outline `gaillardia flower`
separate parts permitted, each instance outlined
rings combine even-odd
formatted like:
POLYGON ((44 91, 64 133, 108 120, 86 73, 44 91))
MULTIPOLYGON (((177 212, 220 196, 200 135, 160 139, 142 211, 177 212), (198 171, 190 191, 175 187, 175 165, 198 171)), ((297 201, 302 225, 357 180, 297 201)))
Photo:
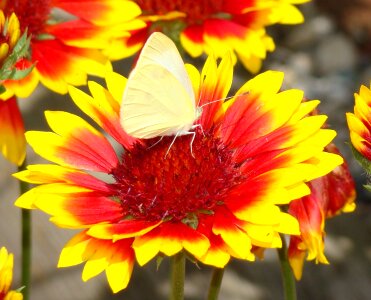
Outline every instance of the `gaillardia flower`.
POLYGON ((135 261, 142 266, 159 255, 172 256, 184 250, 197 261, 220 268, 224 267, 231 258, 254 261, 253 246, 268 248, 281 247, 280 233, 300 235, 297 219, 280 210, 281 206, 310 193, 307 182, 328 173, 343 162, 341 156, 323 151, 324 147, 335 137, 335 131, 321 128, 327 116, 307 116, 320 101, 302 102, 303 92, 299 90, 280 91, 284 73, 267 71, 244 84, 235 95, 225 102, 215 100, 225 99, 232 83, 233 61, 229 54, 218 64, 212 55, 207 60, 201 74, 191 65, 187 66, 196 99, 203 108, 201 115, 196 121, 195 135, 167 136, 144 139, 136 139, 124 132, 120 124, 120 107, 126 79, 115 73, 106 74, 107 90, 94 82, 89 82, 90 96, 72 86, 69 94, 82 111, 88 115, 109 135, 116 140, 120 150, 119 158, 108 138, 79 117, 63 111, 46 111, 46 119, 53 132, 30 131, 26 133, 27 140, 36 153, 55 164, 30 165, 27 170, 14 174, 18 179, 40 185, 21 196, 16 202, 17 206, 29 209, 39 209, 51 215, 51 221, 63 228, 80 229, 79 233, 66 244, 60 256, 59 267, 66 267, 86 262, 82 276, 85 281, 105 271, 111 287, 115 293, 127 286, 135 261))
POLYGON ((6 91, 0 98, 5 99, 9 98, 14 94, 19 97, 27 97, 40 81, 48 88, 58 93, 67 93, 67 85, 82 85, 86 83, 87 74, 102 76, 106 70, 109 60, 99 51, 110 45, 112 39, 128 35, 128 31, 145 25, 141 21, 133 19, 140 14, 139 6, 128 0, 42 0, 38 1, 18 0, 0 0, 0 8, 6 16, 16 13, 20 23, 21 34, 27 30, 31 36, 30 57, 19 62, 16 67, 20 70, 26 69, 35 63, 33 71, 23 80, 9 81, 5 82, 6 91))
MULTIPOLYGON (((371 161, 371 90, 362 84, 359 94, 355 93, 355 100, 354 113, 348 113, 346 114, 348 126, 350 131, 350 136, 351 142, 354 147, 360 154, 362 156, 367 159, 368 163, 366 162, 363 164, 366 170, 370 170, 369 161, 371 161)), ((363 162, 359 160, 361 163, 363 162)))
POLYGON ((139 19, 147 23, 147 27, 132 31, 132 36, 123 38, 124 42, 117 40, 116 47, 107 48, 109 56, 116 59, 132 55, 140 49, 150 34, 155 31, 161 31, 175 39, 180 41, 187 53, 194 57, 198 57, 203 53, 212 51, 217 57, 221 57, 229 50, 233 51, 234 60, 238 58, 248 70, 255 73, 260 69, 262 61, 266 58, 267 52, 273 51, 275 47, 273 40, 266 32, 265 28, 270 25, 277 24, 297 24, 303 22, 303 17, 301 13, 294 5, 310 1, 308 0, 257 0, 235 1, 222 0, 182 1, 168 0, 164 1, 152 0, 138 0, 134 1, 141 7, 142 13, 139 19))
POLYGON ((0 300, 21 300, 23 299, 23 295, 19 292, 15 291, 11 291, 10 288, 12 282, 13 272, 13 254, 9 253, 5 247, 0 248, 0 300))
MULTIPOLYGON (((308 260, 315 260, 316 263, 323 263, 327 265, 328 261, 324 253, 325 220, 342 212, 352 212, 355 208, 354 202, 356 197, 354 181, 351 176, 346 161, 336 168, 330 173, 322 177, 315 179, 308 183, 311 190, 311 194, 291 202, 289 206, 289 213, 293 215, 299 222, 301 236, 291 236, 288 254, 290 264, 294 272, 295 277, 299 280, 302 275, 303 266, 305 258, 308 260)), ((340 154, 335 145, 331 144, 325 148, 327 152, 340 154)))
POLYGON ((27 97, 32 93, 40 80, 48 88, 58 93, 67 93, 67 85, 81 85, 86 84, 87 74, 102 76, 110 66, 109 59, 100 52, 105 48, 109 46, 112 39, 129 35, 128 30, 137 28, 145 25, 141 20, 132 20, 140 13, 140 9, 135 3, 125 0, 71 0, 67 1, 59 0, 42 0, 38 1, 18 0, 0 0, 0 25, 4 25, 5 19, 1 16, 10 16, 7 25, 7 35, 1 38, 0 55, 0 62, 6 63, 6 68, 1 69, 0 78, 2 86, 5 90, 0 92, 0 149, 3 155, 10 161, 19 165, 24 161, 25 153, 25 142, 23 121, 14 96, 27 97), (28 57, 21 58, 10 51, 15 49, 22 54, 24 47, 20 47, 18 41, 30 43, 30 52, 28 57), (26 39, 25 35, 26 31, 31 36, 31 40, 26 39), (13 59, 15 63, 10 70, 8 66, 13 59), (11 61, 4 59, 7 54, 11 55, 11 61), (1 76, 7 75, 11 71, 10 76, 1 76))

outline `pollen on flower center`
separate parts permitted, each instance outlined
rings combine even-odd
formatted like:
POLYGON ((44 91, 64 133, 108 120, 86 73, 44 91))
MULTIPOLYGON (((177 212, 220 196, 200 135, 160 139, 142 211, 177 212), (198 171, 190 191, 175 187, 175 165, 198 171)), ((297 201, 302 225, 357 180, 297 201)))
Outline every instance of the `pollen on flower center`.
POLYGON ((116 181, 118 196, 127 215, 137 219, 154 220, 160 220, 168 217, 177 220, 184 220, 191 217, 197 217, 197 213, 212 213, 216 206, 223 203, 226 192, 241 180, 239 169, 233 162, 231 151, 225 148, 221 142, 210 133, 204 135, 198 131, 192 144, 192 153, 190 147, 192 136, 178 136, 172 146, 173 137, 163 137, 161 141, 151 147, 159 138, 152 139, 145 145, 138 144, 132 151, 123 154, 122 162, 112 173, 116 181), (171 148, 166 156, 166 154, 171 144, 171 148))
POLYGON ((175 11, 186 13, 186 17, 189 22, 196 22, 202 20, 207 19, 220 12, 221 12, 222 8, 223 0, 202 0, 197 2, 188 0, 138 0, 137 3, 141 8, 145 15, 164 15, 170 12, 175 11))
POLYGON ((49 16, 51 4, 51 0, 40 0, 36 1, 22 0, 4 0, 0 7, 4 12, 6 16, 10 16, 14 12, 17 16, 19 20, 22 33, 27 29, 29 34, 30 34, 34 37, 43 32, 46 23, 49 16))

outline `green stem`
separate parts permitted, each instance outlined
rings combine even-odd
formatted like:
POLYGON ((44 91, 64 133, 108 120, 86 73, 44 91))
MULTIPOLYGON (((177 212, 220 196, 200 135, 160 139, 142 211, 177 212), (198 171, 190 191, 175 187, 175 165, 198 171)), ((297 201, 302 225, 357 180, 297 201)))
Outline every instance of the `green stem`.
MULTIPOLYGON (((22 209, 22 277, 22 286, 24 286, 22 292, 24 300, 28 300, 30 291, 31 279, 31 240, 32 242, 31 235, 31 211, 26 209, 22 209)), ((27 192, 30 188, 29 184, 23 181, 19 181, 19 186, 20 194, 27 192)), ((18 167, 18 171, 26 170, 26 161, 24 161, 22 165, 18 167)))
POLYGON ((224 272, 224 268, 214 268, 211 281, 209 288, 207 300, 217 300, 218 298, 219 292, 221 287, 221 283, 223 278, 224 272))
POLYGON ((185 270, 185 255, 183 252, 179 252, 179 253, 171 257, 171 291, 170 300, 183 300, 184 298, 184 292, 185 270))
POLYGON ((288 259, 288 250, 284 235, 281 235, 282 243, 282 248, 278 249, 277 248, 279 258, 280 260, 283 284, 285 300, 295 300, 297 299, 296 290, 296 285, 294 277, 288 259))

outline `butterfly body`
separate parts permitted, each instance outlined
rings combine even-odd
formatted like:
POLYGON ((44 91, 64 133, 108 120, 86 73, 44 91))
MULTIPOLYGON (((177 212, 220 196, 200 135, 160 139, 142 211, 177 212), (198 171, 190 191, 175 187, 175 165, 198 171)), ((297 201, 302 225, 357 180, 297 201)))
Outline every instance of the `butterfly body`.
POLYGON ((163 34, 156 32, 150 36, 141 53, 136 66, 128 78, 127 85, 123 96, 121 108, 121 124, 125 131, 132 136, 143 139, 148 139, 160 136, 179 136, 193 133, 194 123, 201 115, 202 109, 196 107, 194 94, 191 82, 179 53, 174 43, 163 34))

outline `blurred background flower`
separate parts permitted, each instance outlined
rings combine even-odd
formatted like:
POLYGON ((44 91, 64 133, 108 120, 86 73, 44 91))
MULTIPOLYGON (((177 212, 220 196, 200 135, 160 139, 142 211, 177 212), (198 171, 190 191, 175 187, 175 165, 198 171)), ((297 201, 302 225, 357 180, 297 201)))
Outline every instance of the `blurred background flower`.
POLYGON ((367 87, 362 85, 359 94, 355 93, 355 100, 354 113, 347 113, 347 120, 350 132, 350 139, 352 144, 356 150, 362 156, 367 160, 361 163, 368 173, 370 171, 371 151, 371 91, 367 87))
POLYGON ((20 292, 16 291, 10 290, 10 287, 12 283, 13 275, 13 254, 8 252, 6 248, 2 247, 0 250, 0 299, 3 300, 22 300, 23 298, 22 294, 20 292))
POLYGON ((359 163, 365 171, 367 176, 367 184, 363 186, 368 190, 371 191, 370 173, 371 173, 371 102, 371 90, 366 87, 367 86, 362 85, 359 94, 355 93, 355 100, 354 113, 346 113, 347 121, 350 133, 350 138, 352 145, 353 154, 359 163))
POLYGON ((0 7, 6 16, 15 13, 18 17, 22 34, 26 29, 31 36, 30 59, 25 59, 18 63, 17 68, 24 69, 35 63, 35 69, 25 79, 18 81, 8 81, 4 84, 8 91, 0 97, 5 98, 15 95, 19 97, 28 97, 40 81, 48 88, 57 93, 67 93, 67 84, 76 85, 86 84, 87 74, 102 76, 106 70, 109 60, 99 51, 109 46, 112 38, 128 35, 127 30, 142 26, 141 22, 132 20, 140 14, 140 8, 132 1, 120 0, 113 1, 107 0, 88 0, 71 1, 49 0, 32 1, 24 0, 0 0, 0 7))
POLYGON ((131 32, 132 35, 116 41, 115 46, 108 48, 106 52, 111 58, 116 59, 130 56, 139 51, 150 34, 155 31, 161 31, 170 36, 175 41, 182 45, 187 53, 193 57, 198 57, 205 53, 210 53, 211 49, 220 58, 230 49, 234 54, 234 61, 237 57, 249 71, 255 73, 260 70, 262 62, 266 57, 267 53, 273 51, 275 47, 274 40, 266 33, 266 27, 275 24, 282 24, 291 25, 300 23, 304 21, 303 14, 294 6, 311 0, 260 0, 238 1, 216 0, 188 1, 168 0, 164 1, 150 0, 138 0, 134 1, 142 10, 142 14, 137 18, 147 23, 145 27, 131 32))
POLYGON ((3 77, 1 72, 0 77, 3 89, 0 94, 0 149, 3 155, 10 161, 18 165, 22 164, 26 154, 23 120, 15 97, 28 97, 40 82, 53 91, 62 94, 67 93, 67 85, 82 85, 87 83, 87 75, 103 76, 106 71, 112 69, 109 60, 101 51, 110 46, 111 40, 129 35, 128 30, 143 27, 145 23, 133 19, 140 14, 140 9, 136 4, 130 1, 122 0, 65 1, 53 0, 30 1, 26 0, 0 0, 2 29, 5 21, 4 15, 10 17, 0 51, 0 60, 7 72, 3 77), (11 62, 12 68, 7 67, 11 62), (30 39, 27 39, 26 31, 30 39), (12 73, 8 74, 11 69, 12 73))
MULTIPOLYGON (((290 203, 288 212, 298 219, 301 233, 300 236, 291 236, 288 255, 290 264, 294 272, 296 279, 301 279, 304 265, 304 259, 313 260, 317 263, 329 264, 325 254, 325 227, 326 219, 344 212, 352 212, 355 208, 355 198, 356 198, 354 181, 351 176, 346 162, 344 161, 342 165, 337 167, 330 173, 325 176, 315 179, 308 184, 311 190, 311 194, 299 199, 295 200, 290 203)), ((326 147, 326 151, 333 153, 340 154, 334 143, 326 147)))

